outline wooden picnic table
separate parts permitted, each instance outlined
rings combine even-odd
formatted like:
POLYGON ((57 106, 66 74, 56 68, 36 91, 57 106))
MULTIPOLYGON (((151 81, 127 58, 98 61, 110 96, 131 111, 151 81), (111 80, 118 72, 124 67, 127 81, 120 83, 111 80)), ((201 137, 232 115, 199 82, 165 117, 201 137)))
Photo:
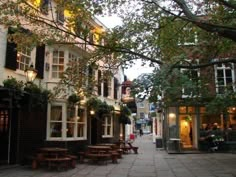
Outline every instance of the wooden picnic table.
POLYGON ((39 151, 43 153, 44 153, 45 156, 50 157, 58 158, 61 157, 66 156, 66 155, 68 151, 69 150, 65 148, 53 147, 43 147, 45 148, 40 148, 39 151))

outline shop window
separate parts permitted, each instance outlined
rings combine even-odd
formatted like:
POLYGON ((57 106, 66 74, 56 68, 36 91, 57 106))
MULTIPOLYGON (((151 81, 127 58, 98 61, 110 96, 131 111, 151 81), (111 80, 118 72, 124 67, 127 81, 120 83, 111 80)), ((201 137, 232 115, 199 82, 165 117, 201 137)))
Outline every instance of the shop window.
POLYGON ((235 89, 234 83, 235 83, 234 71, 234 67, 232 63, 228 63, 226 64, 219 64, 215 66, 215 70, 216 86, 216 91, 218 94, 222 94, 227 90, 229 90, 234 91, 235 89))
POLYGON ((86 130, 87 132, 86 117, 85 110, 80 108, 77 106, 72 106, 67 107, 65 103, 52 103, 48 105, 48 129, 47 136, 49 140, 73 140, 86 139, 86 130))
POLYGON ((56 50, 53 51, 52 67, 52 78, 61 78, 64 71, 64 51, 56 50))
POLYGON ((103 115, 102 122, 102 137, 109 137, 113 136, 113 119, 111 115, 105 115, 104 117, 103 115))

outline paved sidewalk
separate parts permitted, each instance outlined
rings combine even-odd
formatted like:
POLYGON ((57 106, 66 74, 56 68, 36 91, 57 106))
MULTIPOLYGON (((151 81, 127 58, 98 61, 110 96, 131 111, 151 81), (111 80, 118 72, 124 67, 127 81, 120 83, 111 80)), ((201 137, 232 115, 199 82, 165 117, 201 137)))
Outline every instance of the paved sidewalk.
POLYGON ((119 160, 119 163, 117 164, 108 163, 107 165, 94 165, 85 163, 83 164, 77 164, 76 169, 70 169, 66 171, 50 171, 43 169, 33 170, 29 167, 23 166, 16 166, 15 168, 3 169, 0 170, 0 177, 236 177, 236 154, 226 153, 192 154, 168 154, 163 150, 156 150, 155 146, 152 142, 152 137, 149 135, 145 135, 137 138, 134 143, 137 146, 139 146, 139 154, 133 154, 123 155, 123 158, 119 160))

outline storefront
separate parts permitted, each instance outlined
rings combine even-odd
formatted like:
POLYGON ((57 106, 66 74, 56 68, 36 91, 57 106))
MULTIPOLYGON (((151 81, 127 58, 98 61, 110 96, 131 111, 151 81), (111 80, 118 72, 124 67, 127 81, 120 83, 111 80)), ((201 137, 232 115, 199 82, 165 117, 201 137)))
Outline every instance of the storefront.
POLYGON ((224 140, 224 142, 230 140, 235 141, 233 135, 236 130, 236 107, 229 107, 227 114, 221 114, 215 115, 211 114, 207 114, 205 107, 197 106, 180 106, 176 107, 169 107, 166 111, 166 123, 167 127, 165 131, 166 139, 167 151, 175 151, 198 150, 205 150, 203 147, 204 142, 201 141, 210 131, 214 133, 218 138, 224 140))

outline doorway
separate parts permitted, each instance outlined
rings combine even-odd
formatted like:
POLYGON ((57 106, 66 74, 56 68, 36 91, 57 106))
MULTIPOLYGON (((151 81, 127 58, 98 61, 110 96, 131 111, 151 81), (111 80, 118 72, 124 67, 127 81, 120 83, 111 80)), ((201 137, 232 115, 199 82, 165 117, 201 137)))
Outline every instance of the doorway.
POLYGON ((91 143, 92 145, 97 144, 97 119, 96 118, 92 118, 91 121, 91 143))
POLYGON ((185 114, 187 115, 180 115, 180 137, 182 144, 183 150, 194 149, 196 149, 196 139, 197 135, 196 130, 196 116, 194 115, 190 115, 192 116, 185 114))
POLYGON ((0 153, 0 164, 7 164, 9 161, 9 130, 9 111, 8 109, 0 108, 0 140, 1 144, 0 153))

